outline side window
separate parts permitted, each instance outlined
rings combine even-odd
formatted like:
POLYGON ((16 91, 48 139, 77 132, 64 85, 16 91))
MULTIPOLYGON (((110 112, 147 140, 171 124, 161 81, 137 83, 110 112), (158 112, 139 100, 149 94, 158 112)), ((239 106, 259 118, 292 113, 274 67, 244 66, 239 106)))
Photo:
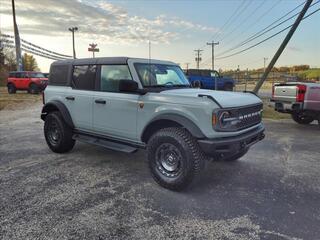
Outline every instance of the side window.
POLYGON ((212 73, 211 71, 211 77, 219 77, 219 73, 217 71, 213 71, 212 73))
POLYGON ((21 72, 17 72, 15 75, 16 78, 21 78, 21 72))
POLYGON ((9 74, 9 78, 15 78, 16 77, 16 73, 12 72, 10 73, 9 74))
POLYGON ((28 78, 28 74, 24 72, 21 73, 21 78, 28 78))
POLYGON ((76 89, 85 90, 94 90, 95 88, 96 68, 96 66, 94 65, 82 65, 80 66, 74 66, 73 71, 72 87, 76 89))
POLYGON ((129 69, 127 65, 102 65, 101 68, 101 72, 100 87, 101 91, 114 92, 119 92, 119 81, 122 80, 132 80, 132 78, 129 69))
POLYGON ((210 77, 211 75, 210 71, 211 72, 210 70, 201 70, 201 76, 204 77, 210 77))
POLYGON ((68 81, 68 75, 69 65, 52 65, 50 69, 49 82, 50 85, 54 85, 63 86, 67 85, 68 81))

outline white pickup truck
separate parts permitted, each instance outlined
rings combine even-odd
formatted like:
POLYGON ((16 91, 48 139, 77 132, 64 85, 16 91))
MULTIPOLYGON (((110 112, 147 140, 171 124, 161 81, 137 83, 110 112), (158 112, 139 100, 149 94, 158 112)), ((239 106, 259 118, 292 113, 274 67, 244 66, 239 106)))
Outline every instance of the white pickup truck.
POLYGON ((320 126, 320 84, 312 83, 293 82, 291 83, 279 83, 274 85, 272 91, 272 97, 271 101, 275 103, 275 110, 279 112, 286 113, 290 113, 294 121, 300 124, 308 124, 314 121, 314 120, 318 120, 320 126))

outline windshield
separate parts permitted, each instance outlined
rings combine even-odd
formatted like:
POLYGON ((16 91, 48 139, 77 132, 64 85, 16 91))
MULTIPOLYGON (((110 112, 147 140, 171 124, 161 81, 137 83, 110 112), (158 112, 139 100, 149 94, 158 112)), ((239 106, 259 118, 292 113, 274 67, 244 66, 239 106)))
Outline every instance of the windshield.
POLYGON ((30 78, 45 78, 44 74, 40 73, 29 73, 30 78))
POLYGON ((156 64, 140 63, 136 63, 135 66, 137 72, 141 82, 144 87, 168 87, 172 86, 177 87, 181 86, 185 87, 190 85, 188 81, 180 67, 173 65, 156 64))

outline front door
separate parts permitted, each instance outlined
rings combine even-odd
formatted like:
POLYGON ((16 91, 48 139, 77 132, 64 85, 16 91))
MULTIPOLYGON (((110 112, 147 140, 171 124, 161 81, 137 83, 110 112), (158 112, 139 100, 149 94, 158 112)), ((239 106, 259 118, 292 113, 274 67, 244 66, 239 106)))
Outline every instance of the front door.
POLYGON ((137 140, 137 134, 136 129, 137 119, 138 101, 139 95, 135 94, 119 92, 119 80, 133 80, 127 65, 102 65, 99 77, 100 82, 99 91, 95 91, 93 102, 93 123, 94 131, 97 133, 122 139, 129 139, 134 141, 137 140))

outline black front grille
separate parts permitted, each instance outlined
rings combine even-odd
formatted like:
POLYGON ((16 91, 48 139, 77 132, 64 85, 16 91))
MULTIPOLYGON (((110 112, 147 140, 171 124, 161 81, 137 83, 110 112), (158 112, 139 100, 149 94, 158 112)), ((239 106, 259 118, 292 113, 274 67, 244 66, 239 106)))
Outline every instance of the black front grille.
POLYGON ((239 117, 239 121, 236 126, 238 129, 239 130, 250 127, 257 124, 261 122, 262 115, 261 112, 263 105, 261 104, 256 105, 242 108, 236 110, 239 117))

